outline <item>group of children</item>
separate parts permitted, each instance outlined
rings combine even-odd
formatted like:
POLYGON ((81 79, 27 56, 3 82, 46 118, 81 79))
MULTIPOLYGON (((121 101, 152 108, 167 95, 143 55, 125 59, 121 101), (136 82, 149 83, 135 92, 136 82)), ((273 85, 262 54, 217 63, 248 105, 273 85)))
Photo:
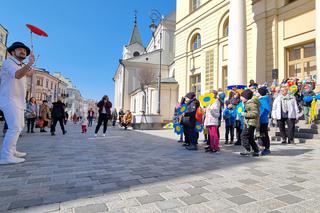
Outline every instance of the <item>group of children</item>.
POLYGON ((242 145, 245 150, 239 154, 247 156, 250 155, 255 156, 266 155, 270 154, 270 139, 268 133, 269 113, 270 115, 271 107, 270 98, 268 94, 268 89, 265 87, 256 88, 251 87, 239 93, 236 88, 229 92, 228 100, 225 100, 225 94, 221 91, 212 91, 214 98, 214 102, 203 108, 201 108, 199 102, 193 94, 188 93, 185 98, 188 100, 183 103, 192 106, 187 110, 191 111, 181 116, 180 120, 184 130, 185 141, 183 145, 187 147, 188 150, 197 150, 197 141, 199 137, 199 133, 194 130, 193 126, 185 122, 185 120, 199 122, 199 112, 202 112, 203 118, 201 121, 204 127, 204 136, 208 146, 205 148, 206 152, 220 152, 220 134, 219 129, 221 126, 222 118, 225 122, 225 144, 229 144, 242 145), (256 140, 258 137, 261 142, 260 144, 263 148, 261 152, 256 140), (188 119, 185 119, 187 114, 188 119), (235 135, 235 128, 236 130, 236 138, 235 135), (191 103, 197 103, 192 105, 191 103), (192 108, 199 107, 196 109, 192 108), (192 117, 194 115, 194 120, 192 117))

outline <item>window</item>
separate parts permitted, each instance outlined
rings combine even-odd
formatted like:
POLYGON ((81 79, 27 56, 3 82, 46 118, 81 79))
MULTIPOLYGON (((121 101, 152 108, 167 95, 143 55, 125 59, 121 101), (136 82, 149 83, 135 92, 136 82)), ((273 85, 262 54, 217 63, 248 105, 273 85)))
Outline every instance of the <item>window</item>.
POLYGON ((201 38, 200 34, 196 34, 195 36, 194 34, 192 41, 192 45, 191 49, 194 50, 199 49, 201 46, 201 38))
POLYGON ((46 88, 49 88, 49 80, 46 80, 46 88))
POLYGON ((43 78, 39 78, 38 76, 37 81, 37 86, 43 86, 43 78))
POLYGON ((301 45, 287 49, 287 57, 288 73, 289 77, 296 77, 300 79, 316 79, 316 73, 317 75, 316 68, 317 70, 316 63, 316 49, 315 42, 305 44, 301 45))
POLYGON ((51 82, 51 89, 53 89, 53 82, 51 82))
POLYGON ((135 57, 140 56, 140 53, 137 51, 133 53, 134 58, 135 57))
POLYGON ((213 71, 214 65, 214 51, 212 50, 210 50, 206 52, 206 73, 205 77, 206 83, 206 90, 211 90, 213 89, 214 81, 213 83, 214 78, 213 80, 214 69, 213 71))
POLYGON ((227 37, 229 34, 229 17, 225 22, 223 26, 223 37, 227 37))
POLYGON ((4 35, 0 33, 0 43, 4 43, 4 35))
POLYGON ((296 1, 298 0, 286 0, 286 4, 289 4, 296 1))
POLYGON ((194 75, 190 77, 190 91, 196 93, 197 99, 201 94, 201 76, 199 73, 198 75, 194 75))
POLYGON ((200 7, 201 3, 201 0, 191 0, 191 10, 192 12, 196 10, 200 7))

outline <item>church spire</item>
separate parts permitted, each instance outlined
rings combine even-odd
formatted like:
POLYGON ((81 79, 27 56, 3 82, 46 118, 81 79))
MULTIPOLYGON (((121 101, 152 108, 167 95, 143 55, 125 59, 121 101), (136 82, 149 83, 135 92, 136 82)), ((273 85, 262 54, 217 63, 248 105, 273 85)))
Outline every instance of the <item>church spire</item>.
POLYGON ((138 43, 142 45, 143 47, 141 36, 138 28, 137 21, 137 12, 135 9, 134 13, 135 11, 134 22, 134 26, 131 36, 129 45, 131 45, 135 43, 138 43))

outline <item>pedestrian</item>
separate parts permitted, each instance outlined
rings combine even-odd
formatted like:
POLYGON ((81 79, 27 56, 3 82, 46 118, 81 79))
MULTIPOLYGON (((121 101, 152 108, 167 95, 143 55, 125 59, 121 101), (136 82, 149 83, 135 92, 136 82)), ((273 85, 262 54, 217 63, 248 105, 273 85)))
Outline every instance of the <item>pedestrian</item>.
POLYGON ((87 118, 83 117, 81 121, 82 134, 83 133, 87 133, 87 130, 88 122, 87 118))
POLYGON ((216 152, 220 151, 219 145, 219 141, 218 128, 220 123, 221 111, 221 103, 219 99, 218 101, 217 95, 218 95, 217 91, 213 91, 215 101, 206 108, 206 115, 204 123, 209 132, 210 143, 208 147, 206 147, 206 152, 216 152))
POLYGON ((270 97, 268 96, 268 92, 267 88, 263 87, 262 87, 258 89, 258 93, 260 105, 260 138, 262 142, 262 146, 264 147, 264 150, 262 150, 261 155, 268 155, 271 153, 270 148, 270 139, 268 134, 269 128, 268 129, 269 119, 269 115, 271 111, 270 101, 270 97))
POLYGON ((27 133, 30 133, 30 129, 32 134, 33 132, 34 134, 35 119, 36 121, 37 115, 37 107, 36 102, 34 97, 31 97, 27 105, 26 110, 27 127, 27 133))
POLYGON ((193 92, 189 92, 185 97, 185 102, 187 106, 187 111, 183 114, 182 119, 182 123, 184 131, 185 139, 185 145, 188 150, 197 150, 197 133, 195 128, 196 126, 196 112, 198 108, 200 105, 199 101, 196 98, 196 94, 193 92))
POLYGON ((69 115, 67 111, 65 111, 64 125, 67 125, 67 122, 69 118, 69 115))
POLYGON ((283 145, 284 144, 289 143, 289 144, 294 143, 295 124, 298 120, 299 116, 299 111, 297 103, 295 97, 288 93, 288 87, 286 86, 282 86, 280 90, 280 95, 274 100, 272 110, 272 117, 276 120, 277 120, 283 145), (287 123, 288 129, 288 135, 285 127, 287 123))
POLYGON ((0 108, 3 112, 7 122, 8 128, 4 138, 1 153, 0 164, 12 164, 21 163, 25 161, 24 157, 26 153, 16 151, 16 146, 19 136, 23 129, 24 125, 25 96, 27 91, 27 76, 32 76, 34 73, 33 65, 35 60, 34 55, 27 46, 20 42, 14 42, 6 51, 11 55, 3 62, 0 76, 1 80, 0 87, 0 108), (29 55, 29 62, 26 64, 22 63, 29 55))
POLYGON ((78 117, 76 113, 75 112, 72 118, 74 124, 76 124, 78 121, 78 117))
POLYGON ((236 116, 236 112, 234 108, 233 110, 233 106, 229 100, 227 100, 226 103, 226 108, 223 113, 223 117, 225 121, 225 144, 229 144, 233 144, 234 142, 234 131, 236 116), (230 135, 230 143, 229 142, 229 133, 230 135))
POLYGON ((116 109, 115 107, 112 113, 112 125, 115 126, 118 118, 118 114, 116 109))
POLYGON ((97 136, 97 134, 103 122, 103 135, 104 137, 107 129, 107 125, 108 121, 111 117, 111 111, 112 103, 109 101, 109 97, 106 95, 102 97, 102 99, 97 105, 99 113, 98 123, 95 130, 95 136, 97 136))
POLYGON ((127 110, 123 118, 123 122, 122 125, 125 129, 125 131, 130 124, 131 126, 132 120, 132 112, 131 114, 130 110, 127 110))
POLYGON ((244 119, 241 112, 238 111, 238 109, 244 109, 244 106, 242 102, 241 101, 235 106, 236 114, 236 120, 235 124, 236 132, 236 136, 237 140, 235 144, 233 145, 240 146, 242 145, 241 139, 241 135, 244 128, 244 119))
POLYGON ((60 98, 59 98, 57 102, 53 103, 52 113, 51 114, 52 120, 51 131, 51 135, 54 136, 55 134, 56 126, 57 122, 59 122, 63 135, 67 134, 64 126, 65 110, 65 104, 63 103, 62 102, 60 98))
POLYGON ((88 112, 88 120, 89 124, 88 122, 88 127, 92 127, 93 122, 94 114, 93 108, 91 108, 88 112))
MULTIPOLYGON (((304 119, 306 124, 309 124, 310 115, 311 109, 311 105, 313 100, 309 101, 303 101, 303 105, 304 119)), ((302 93, 303 97, 310 96, 312 97, 316 95, 314 91, 312 90, 310 85, 309 84, 305 84, 302 93)))
POLYGON ((119 122, 122 128, 123 118, 123 117, 125 114, 123 109, 120 109, 119 112, 119 122))
POLYGON ((51 127, 51 113, 50 109, 48 105, 48 103, 45 99, 42 103, 42 105, 40 107, 40 119, 43 121, 41 126, 40 127, 40 132, 48 132, 44 129, 48 126, 49 127, 51 127))
POLYGON ((255 157, 258 157, 260 153, 258 146, 255 141, 255 140, 254 136, 256 127, 258 127, 259 123, 259 118, 260 114, 259 110, 260 104, 258 99, 257 98, 253 98, 253 92, 249 89, 246 90, 241 93, 241 101, 243 102, 244 106, 244 112, 242 112, 242 115, 244 119, 244 128, 242 132, 241 137, 242 144, 245 149, 245 151, 240 153, 241 155, 246 156, 251 155, 255 157), (253 150, 252 154, 251 150, 253 150))

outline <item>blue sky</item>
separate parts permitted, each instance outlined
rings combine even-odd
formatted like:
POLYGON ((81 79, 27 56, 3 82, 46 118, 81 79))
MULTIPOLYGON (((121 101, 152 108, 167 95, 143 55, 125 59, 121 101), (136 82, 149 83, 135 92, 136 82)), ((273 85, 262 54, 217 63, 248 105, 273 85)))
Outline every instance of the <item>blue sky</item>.
POLYGON ((65 76, 71 78, 73 82, 81 92, 82 95, 87 98, 99 99, 105 94, 109 95, 112 101, 114 96, 114 86, 112 78, 122 55, 122 47, 129 42, 133 26, 134 9, 138 11, 138 23, 143 42, 146 45, 151 36, 149 27, 150 23, 149 13, 151 9, 155 8, 165 15, 175 11, 175 0, 83 0, 8 0, 1 3, 0 22, 9 32, 8 45, 15 41, 21 41, 30 46, 30 34, 25 24, 30 23, 44 30, 49 34, 48 38, 34 36, 35 54, 40 56, 37 66, 46 69, 52 73, 56 71, 60 72, 65 76))

